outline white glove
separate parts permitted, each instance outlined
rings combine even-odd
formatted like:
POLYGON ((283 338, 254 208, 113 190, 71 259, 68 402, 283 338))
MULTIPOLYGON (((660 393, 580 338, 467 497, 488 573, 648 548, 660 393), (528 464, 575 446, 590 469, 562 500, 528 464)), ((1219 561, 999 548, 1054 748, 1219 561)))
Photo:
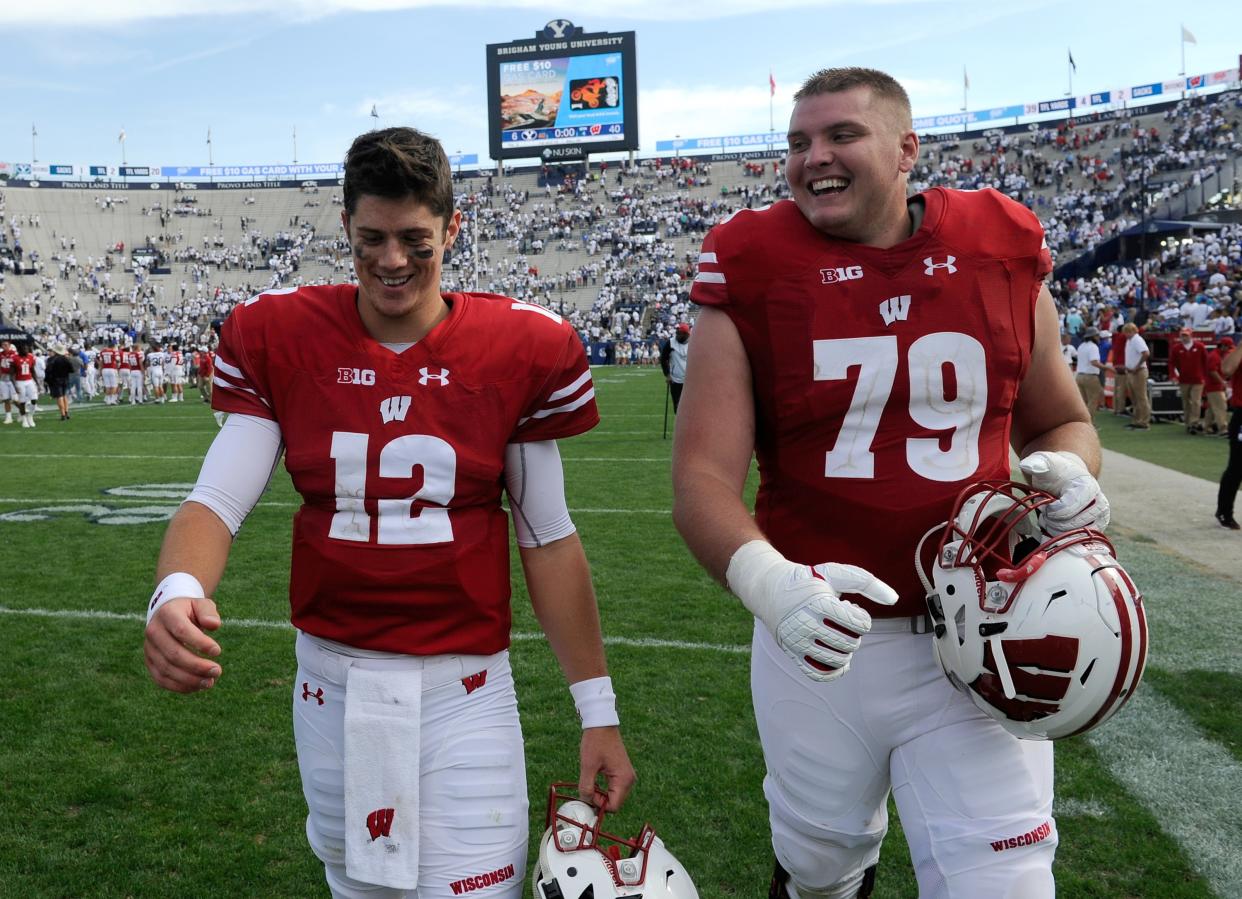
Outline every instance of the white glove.
POLYGON ((1082 459, 1074 453, 1063 451, 1033 453, 1019 461, 1019 467, 1027 476, 1032 486, 1058 497, 1057 501, 1041 509, 1038 516, 1043 527, 1051 536, 1078 528, 1088 527, 1102 531, 1110 523, 1110 506, 1095 477, 1091 475, 1082 459))
POLYGON ((839 597, 842 592, 859 593, 880 604, 893 605, 899 597, 893 589, 868 572, 856 566, 826 563, 811 567, 790 562, 764 540, 753 540, 741 546, 731 558, 726 574, 726 582, 750 612, 763 623, 785 653, 796 661, 804 674, 817 681, 826 682, 838 678, 848 670, 852 653, 859 647, 861 637, 871 629, 871 617, 864 609, 839 597))

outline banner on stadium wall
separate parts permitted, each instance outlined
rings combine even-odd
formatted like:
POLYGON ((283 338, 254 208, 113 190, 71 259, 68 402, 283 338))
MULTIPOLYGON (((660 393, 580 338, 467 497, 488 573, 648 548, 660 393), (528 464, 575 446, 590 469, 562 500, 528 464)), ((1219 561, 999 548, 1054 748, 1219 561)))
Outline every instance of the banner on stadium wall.
POLYGON ((731 150, 748 146, 763 147, 770 145, 779 145, 784 146, 787 140, 787 133, 773 131, 764 133, 697 138, 681 138, 656 142, 656 153, 678 152, 682 150, 713 150, 718 149, 731 150))
POLYGON ((343 163, 332 163, 273 165, 207 166, 160 166, 152 172, 152 176, 158 176, 176 178, 232 178, 236 177, 287 178, 340 177, 344 174, 343 163))
POLYGON ((1072 97, 1067 97, 1054 100, 1045 101, 1041 101, 1036 104, 1037 112, 1040 114, 1056 112, 1068 112, 1073 110, 1077 105, 1077 99, 1072 97))
POLYGON ((1026 105, 1014 105, 1002 107, 995 107, 990 109, 914 118, 913 126, 916 130, 946 127, 958 127, 976 123, 996 121, 1016 117, 1026 114, 1026 105))

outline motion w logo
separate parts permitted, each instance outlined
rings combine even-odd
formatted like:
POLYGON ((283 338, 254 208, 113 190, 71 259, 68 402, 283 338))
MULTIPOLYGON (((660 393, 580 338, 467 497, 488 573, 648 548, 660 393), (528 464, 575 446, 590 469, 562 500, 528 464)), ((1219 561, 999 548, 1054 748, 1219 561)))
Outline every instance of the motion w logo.
POLYGON ((372 842, 381 836, 389 837, 392 823, 395 815, 395 809, 391 808, 373 810, 367 817, 367 826, 372 842))
POLYGON ((404 421, 412 402, 412 397, 407 395, 387 398, 381 402, 379 407, 382 419, 385 424, 395 421, 404 421))
POLYGON ((902 295, 887 299, 879 304, 879 311, 886 325, 890 325, 899 320, 907 320, 911 299, 911 295, 902 295))
POLYGON ((467 694, 471 693, 485 685, 488 670, 484 669, 483 671, 469 675, 461 679, 463 685, 467 694))

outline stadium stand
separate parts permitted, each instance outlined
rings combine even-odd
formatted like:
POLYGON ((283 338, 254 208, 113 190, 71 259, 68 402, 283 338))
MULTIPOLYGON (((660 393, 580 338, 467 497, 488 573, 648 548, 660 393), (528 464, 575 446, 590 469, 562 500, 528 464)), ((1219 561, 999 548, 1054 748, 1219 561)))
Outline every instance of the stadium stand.
MULTIPOLYGON (((1042 219, 1058 268, 1053 290, 1062 309, 1117 327, 1123 318, 1144 319, 1199 293, 1232 324, 1239 319, 1242 224, 1238 210, 1241 94, 1237 90, 1136 110, 927 139, 910 187, 996 188, 1030 206, 1042 219)), ((266 288, 352 279, 352 264, 340 225, 340 187, 307 181, 287 188, 209 190, 183 185, 117 192, 9 187, 0 192, 0 325, 31 333, 43 346, 57 340, 87 346, 127 338, 199 345, 211 343, 211 322, 223 318, 233 305, 266 288)), ((703 233, 726 215, 788 195, 779 158, 759 153, 755 158, 683 157, 522 170, 496 175, 468 173, 458 181, 458 201, 466 224, 445 268, 445 289, 487 289, 553 308, 573 321, 596 362, 654 363, 656 343, 692 315, 687 295, 703 233)))

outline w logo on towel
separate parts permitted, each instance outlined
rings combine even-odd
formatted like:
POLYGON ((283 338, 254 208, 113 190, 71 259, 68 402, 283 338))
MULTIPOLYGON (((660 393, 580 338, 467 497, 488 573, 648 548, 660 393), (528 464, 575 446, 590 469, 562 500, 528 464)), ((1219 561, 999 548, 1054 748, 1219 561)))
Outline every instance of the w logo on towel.
POLYGON ((479 672, 460 679, 468 695, 478 689, 485 685, 487 673, 486 669, 479 672))
POLYGON ((367 826, 373 842, 381 836, 389 837, 392 823, 395 815, 395 810, 391 808, 378 809, 370 813, 367 818, 367 826))

